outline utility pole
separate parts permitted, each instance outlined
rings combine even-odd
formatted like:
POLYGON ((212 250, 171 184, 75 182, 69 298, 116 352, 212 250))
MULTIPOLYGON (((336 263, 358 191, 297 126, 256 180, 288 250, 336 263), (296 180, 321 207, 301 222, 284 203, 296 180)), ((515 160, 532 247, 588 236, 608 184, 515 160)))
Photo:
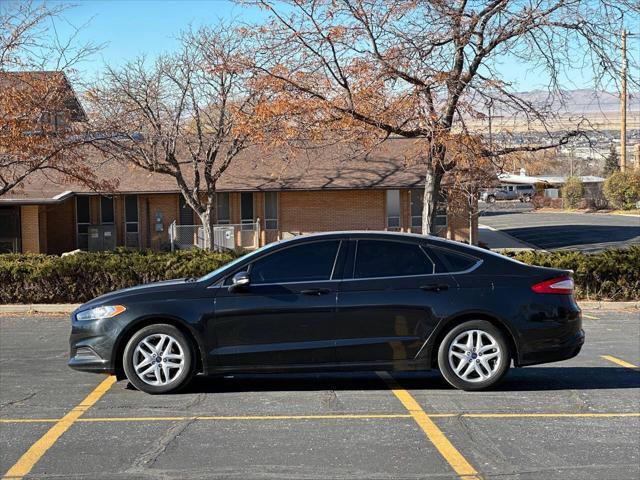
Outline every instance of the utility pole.
POLYGON ((621 40, 622 50, 621 86, 620 109, 621 118, 620 129, 620 172, 626 172, 626 130, 627 108, 627 63, 626 40, 627 32, 623 27, 621 40))

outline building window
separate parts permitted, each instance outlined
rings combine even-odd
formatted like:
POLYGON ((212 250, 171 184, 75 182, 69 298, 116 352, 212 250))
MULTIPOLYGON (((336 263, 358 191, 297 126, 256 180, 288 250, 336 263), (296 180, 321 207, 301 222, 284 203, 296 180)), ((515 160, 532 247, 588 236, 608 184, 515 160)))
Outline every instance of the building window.
POLYGON ((278 226, 278 192, 265 192, 265 229, 270 230, 277 230, 278 226))
POLYGON ((230 217, 229 192, 223 192, 221 193, 216 193, 216 206, 217 224, 230 224, 230 217))
POLYGON ((125 195, 125 246, 137 248, 139 247, 139 226, 138 203, 138 195, 125 195))
POLYGON ((0 253, 21 253, 21 235, 20 212, 20 207, 9 206, 11 207, 0 207, 0 253))
MULTIPOLYGON (((411 199, 410 197, 411 209, 411 227, 414 229, 421 229, 422 225, 423 202, 424 190, 422 189, 413 189, 410 191, 411 199)), ((442 227, 437 230, 447 229, 447 208, 446 193, 442 192, 441 191, 436 209, 436 220, 435 222, 437 227, 442 227)))
POLYGON ((185 197, 181 193, 179 196, 179 225, 194 225, 194 212, 192 208, 186 203, 185 197))
POLYGON ((113 197, 100 196, 100 212, 101 224, 114 224, 115 222, 114 205, 114 201, 113 197))
POLYGON ((386 212, 387 216, 386 227, 392 229, 396 229, 400 227, 400 194, 399 190, 386 190, 386 212))
POLYGON ((241 192, 241 218, 242 230, 253 230, 254 217, 253 192, 241 192))
POLYGON ((88 250, 88 229, 90 225, 90 196, 76 196, 76 219, 77 247, 84 250, 88 250))
POLYGON ((413 189, 410 191, 411 215, 411 228, 421 228, 422 224, 423 198, 424 191, 419 189, 413 189))

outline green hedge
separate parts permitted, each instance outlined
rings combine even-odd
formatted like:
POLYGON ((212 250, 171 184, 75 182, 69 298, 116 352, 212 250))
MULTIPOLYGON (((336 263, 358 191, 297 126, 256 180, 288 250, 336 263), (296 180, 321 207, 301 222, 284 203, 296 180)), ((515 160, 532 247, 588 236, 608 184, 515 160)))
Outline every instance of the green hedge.
MULTIPOLYGON (((195 250, 172 253, 138 252, 120 250, 115 252, 93 253, 82 253, 65 257, 38 255, 0 255, 0 304, 19 303, 81 303, 107 292, 135 285, 168 279, 203 275, 235 258, 235 253, 209 253, 195 250)), ((578 297, 584 299, 640 300, 640 246, 633 246, 628 249, 610 250, 597 254, 586 255, 578 252, 563 251, 546 254, 538 252, 523 252, 511 256, 526 263, 574 270, 578 297)))
POLYGON ((537 251, 531 251, 521 252, 512 256, 525 263, 548 267, 552 267, 573 270, 577 297, 584 300, 612 300, 616 301, 635 300, 640 300, 640 245, 634 245, 627 249, 613 249, 594 254, 585 254, 574 251, 558 251, 550 253, 544 253, 537 251))
POLYGON ((0 255, 0 304, 19 303, 82 303, 107 292, 140 284, 182 277, 201 276, 225 264, 238 255, 231 253, 205 252, 197 250, 182 251, 174 253, 159 253, 148 251, 129 251, 124 249, 111 252, 81 253, 64 257, 26 254, 8 254, 0 255))

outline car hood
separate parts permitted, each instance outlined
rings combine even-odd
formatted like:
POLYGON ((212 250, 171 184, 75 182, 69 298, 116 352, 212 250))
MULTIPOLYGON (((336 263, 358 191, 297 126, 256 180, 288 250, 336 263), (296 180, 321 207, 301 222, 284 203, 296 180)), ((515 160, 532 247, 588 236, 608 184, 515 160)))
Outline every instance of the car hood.
POLYGON ((184 278, 176 279, 150 283, 127 288, 118 290, 99 296, 80 306, 76 311, 84 310, 99 306, 122 301, 141 294, 168 292, 180 290, 180 291, 194 288, 197 282, 191 282, 184 278))

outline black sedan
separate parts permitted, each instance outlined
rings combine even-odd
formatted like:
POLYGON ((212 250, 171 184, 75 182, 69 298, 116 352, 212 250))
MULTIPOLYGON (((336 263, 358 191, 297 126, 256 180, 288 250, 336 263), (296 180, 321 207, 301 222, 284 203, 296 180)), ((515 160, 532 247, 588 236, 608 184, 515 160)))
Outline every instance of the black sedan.
POLYGON ((584 341, 580 310, 575 301, 570 271, 530 266, 485 250, 442 239, 412 234, 375 232, 338 232, 303 236, 265 246, 201 278, 166 281, 113 292, 86 303, 73 313, 69 365, 76 370, 111 373, 127 379, 138 389, 150 393, 165 393, 184 387, 195 374, 229 374, 233 373, 368 370, 425 370, 437 367, 451 385, 467 391, 491 387, 504 377, 512 362, 516 367, 568 359, 578 354, 584 341))

